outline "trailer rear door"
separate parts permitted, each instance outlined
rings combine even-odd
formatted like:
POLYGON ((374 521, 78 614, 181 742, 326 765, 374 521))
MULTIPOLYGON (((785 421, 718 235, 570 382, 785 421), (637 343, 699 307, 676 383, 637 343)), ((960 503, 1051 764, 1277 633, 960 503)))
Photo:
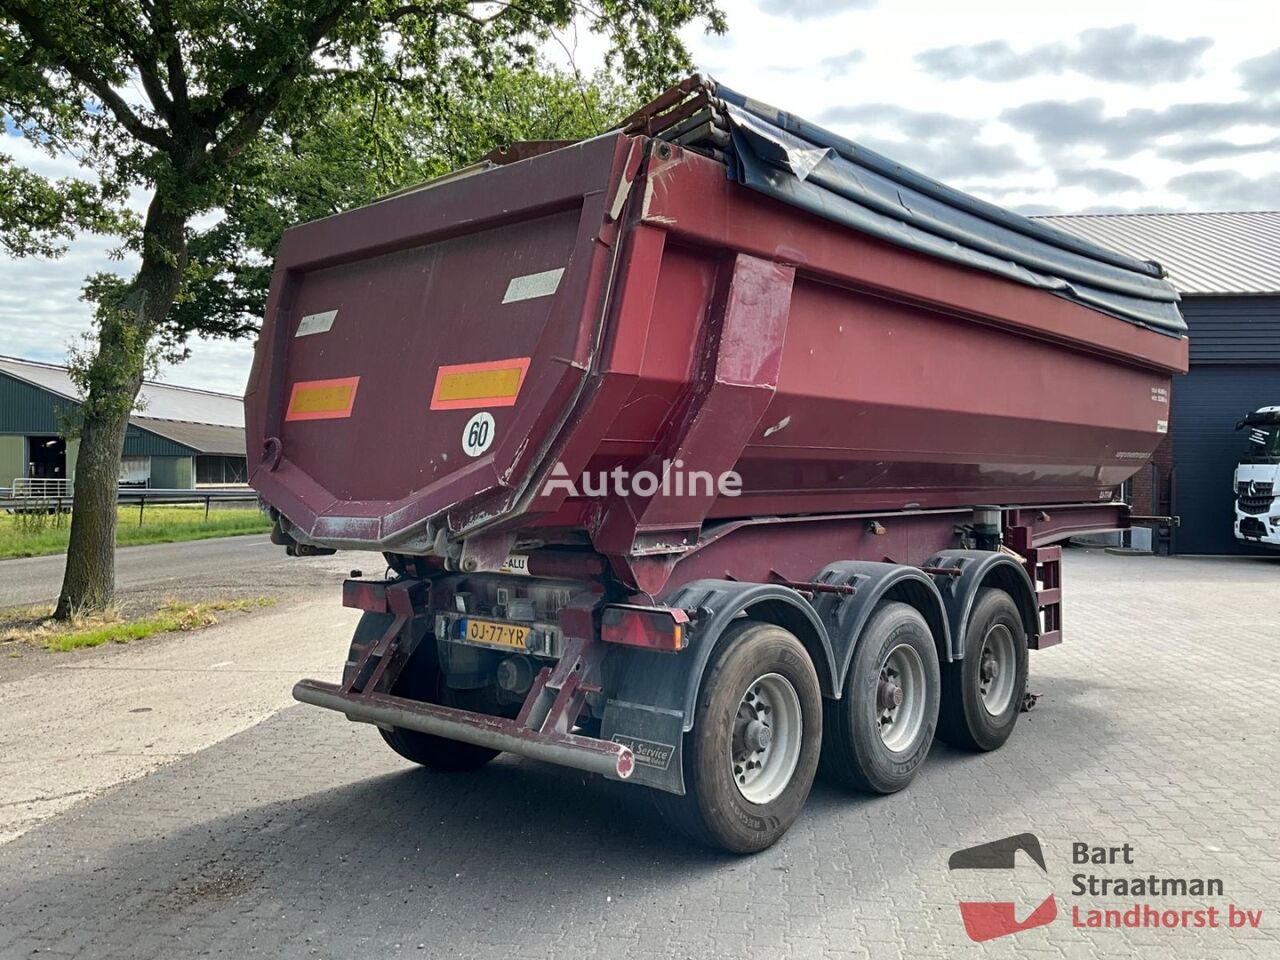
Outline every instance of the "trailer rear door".
POLYGON ((448 511, 451 526, 466 526, 508 511, 578 395, 594 349, 616 232, 612 206, 623 177, 632 177, 640 156, 637 141, 611 135, 539 157, 414 191, 289 231, 282 242, 260 345, 247 395, 252 482, 299 527, 319 540, 384 546, 413 533, 425 519, 448 511))

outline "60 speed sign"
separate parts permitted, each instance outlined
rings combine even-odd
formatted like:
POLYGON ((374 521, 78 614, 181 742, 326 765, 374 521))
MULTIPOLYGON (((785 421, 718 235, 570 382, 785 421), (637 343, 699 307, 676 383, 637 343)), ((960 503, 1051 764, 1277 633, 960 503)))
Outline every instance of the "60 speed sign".
POLYGON ((471 417, 464 428, 462 435, 462 448, 468 457, 478 457, 489 449, 494 439, 496 431, 494 417, 489 412, 480 412, 471 417))

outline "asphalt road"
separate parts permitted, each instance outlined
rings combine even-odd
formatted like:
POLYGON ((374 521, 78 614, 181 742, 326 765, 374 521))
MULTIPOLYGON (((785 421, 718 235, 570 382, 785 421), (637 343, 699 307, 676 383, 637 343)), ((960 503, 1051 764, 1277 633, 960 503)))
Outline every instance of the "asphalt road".
MULTIPOLYGON (((198 593, 263 593, 307 587, 314 583, 316 571, 333 571, 366 564, 368 573, 382 573, 384 561, 376 554, 344 554, 322 558, 289 558, 282 547, 271 544, 267 535, 249 535, 178 543, 118 548, 116 576, 118 590, 127 593, 180 593, 185 597, 198 593)), ((57 599, 66 558, 62 554, 42 557, 0 560, 0 607, 33 604, 57 599)))
MULTIPOLYGON (((1258 960, 1280 956, 1280 773, 1276 744, 1280 699, 1279 566, 1245 561, 1162 560, 1070 552, 1065 564, 1067 643, 1032 655, 1032 688, 1041 698, 1003 750, 973 757, 937 745, 916 782, 901 794, 871 800, 819 783, 801 820, 776 847, 749 859, 691 849, 654 817, 642 790, 507 756, 472 774, 449 776, 412 768, 385 749, 374 730, 312 707, 286 708, 226 739, 61 811, 0 848, 0 957, 246 958, 541 957, 713 958, 1206 957, 1258 960), (1049 890, 1058 916, 1045 925, 977 946, 965 934, 958 902, 1008 900, 1023 919, 1049 890), (1108 880, 1131 877, 1218 878, 1225 889, 1214 896, 1076 895, 1073 876, 1087 872, 1108 880), (948 871, 950 853, 1029 831, 1044 849, 1045 870, 1020 862, 1014 871, 948 871), (1092 929, 1076 925, 1092 909, 1125 909, 1154 903, 1157 915, 1215 907, 1219 927, 1092 929), (1129 847, 1128 863, 1080 866, 1072 862, 1074 845, 1129 847), (1256 923, 1227 928, 1230 907, 1262 912, 1256 923)), ((256 629, 262 643, 295 643, 299 660, 339 646, 346 623, 324 628, 318 618, 306 632, 256 629)), ((14 720, 0 702, 0 734, 14 720)), ((170 712, 156 729, 181 721, 170 712)), ((83 697, 100 696, 87 679, 83 697)))

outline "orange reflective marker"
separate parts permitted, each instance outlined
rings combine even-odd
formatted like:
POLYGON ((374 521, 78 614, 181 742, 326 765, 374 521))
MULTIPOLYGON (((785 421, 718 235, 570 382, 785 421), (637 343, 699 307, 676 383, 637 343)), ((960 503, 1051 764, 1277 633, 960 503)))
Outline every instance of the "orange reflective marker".
POLYGON ((360 377, 355 377, 298 382, 293 385, 285 421, 304 420, 337 419, 350 417, 352 411, 360 377))
POLYGON ((531 360, 527 357, 506 360, 442 366, 438 369, 430 407, 432 410, 514 406, 531 360))

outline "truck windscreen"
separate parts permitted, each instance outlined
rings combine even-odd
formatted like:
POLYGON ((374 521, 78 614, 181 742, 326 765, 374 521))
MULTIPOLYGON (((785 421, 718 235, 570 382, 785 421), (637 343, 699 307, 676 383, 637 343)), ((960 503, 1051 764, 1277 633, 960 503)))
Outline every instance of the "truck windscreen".
POLYGON ((1280 425, 1259 425, 1245 427, 1248 441, 1242 459, 1247 462, 1275 462, 1280 461, 1280 425))

